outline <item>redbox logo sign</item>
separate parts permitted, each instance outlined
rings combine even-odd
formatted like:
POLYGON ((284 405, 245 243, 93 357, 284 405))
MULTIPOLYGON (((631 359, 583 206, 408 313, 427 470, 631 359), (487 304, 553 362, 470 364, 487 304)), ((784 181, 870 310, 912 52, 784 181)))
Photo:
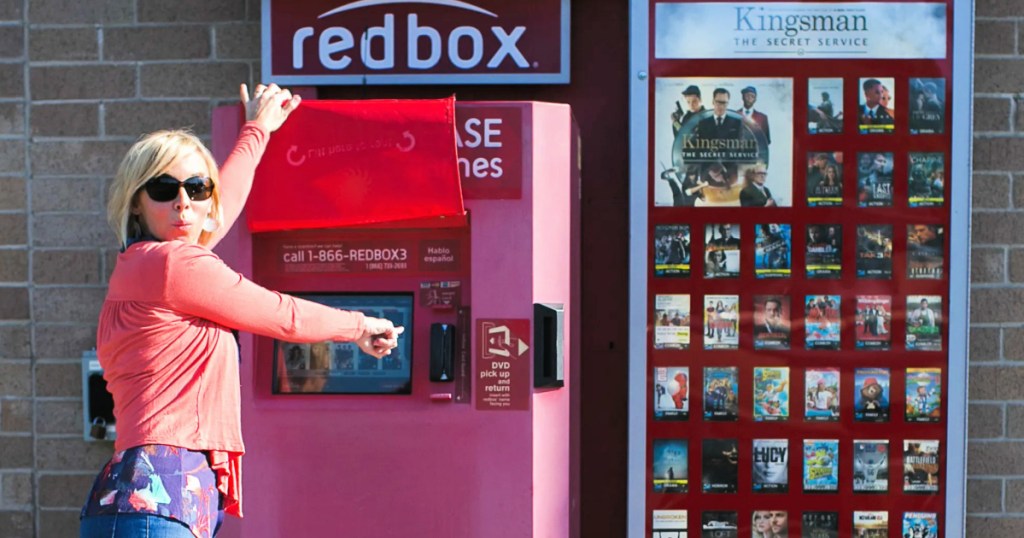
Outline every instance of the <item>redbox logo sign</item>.
POLYGON ((339 84, 416 84, 491 83, 556 84, 569 82, 569 0, 357 0, 339 4, 337 0, 313 0, 300 2, 284 0, 263 0, 263 28, 262 37, 264 82, 310 85, 339 84))

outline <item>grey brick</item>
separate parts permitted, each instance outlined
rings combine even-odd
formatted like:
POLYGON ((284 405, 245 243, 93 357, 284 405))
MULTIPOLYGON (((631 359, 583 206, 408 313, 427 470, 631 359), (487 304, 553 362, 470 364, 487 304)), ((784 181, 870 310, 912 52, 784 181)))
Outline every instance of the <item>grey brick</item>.
POLYGON ((30 14, 33 24, 92 24, 129 23, 133 22, 135 15, 133 0, 31 0, 31 10, 30 14))
POLYGON ((58 66, 32 67, 30 73, 33 100, 97 99, 132 97, 136 95, 136 68, 131 66, 97 65, 87 66, 58 66))
POLYGON ((96 348, 96 320, 89 324, 76 325, 41 323, 35 323, 36 345, 36 354, 38 358, 47 359, 79 359, 83 351, 96 348))
POLYGON ((36 395, 42 397, 76 397, 81 398, 82 388, 81 365, 72 363, 41 363, 36 365, 36 395))
MULTIPOLYGON (((28 325, 0 325, 0 359, 28 359, 32 357, 32 332, 28 325)), ((4 382, 4 378, 0 375, 0 395, 13 396, 9 390, 9 386, 5 387, 4 382)), ((3 373, 3 366, 0 366, 0 373, 3 373)))
POLYGON ((974 131, 999 132, 1005 132, 1010 130, 1011 108, 1012 103, 1011 99, 1004 97, 976 97, 974 100, 974 131))
POLYGON ((21 287, 0 287, 0 320, 25 320, 30 319, 29 310, 28 289, 21 287))
POLYGON ((104 59, 110 61, 131 61, 209 58, 211 54, 210 31, 208 27, 194 26, 148 26, 135 28, 111 28, 104 32, 104 59))
POLYGON ((25 209, 27 206, 27 193, 25 180, 21 178, 0 178, 0 210, 10 210, 25 209))
POLYGON ((150 64, 142 66, 141 77, 142 96, 147 97, 233 97, 237 95, 239 82, 249 79, 249 68, 247 64, 238 62, 209 62, 207 63, 184 63, 150 64))
POLYGON ((33 292, 33 307, 36 321, 45 322, 73 322, 90 324, 95 323, 107 291, 103 288, 48 288, 36 288, 33 292))
POLYGON ((20 134, 24 133, 24 106, 19 103, 0 103, 0 133, 11 134, 20 134))
POLYGON ((139 22, 208 22, 239 20, 245 19, 245 0, 229 0, 218 2, 211 2, 207 0, 182 0, 172 3, 163 2, 159 0, 138 0, 139 22))
POLYGON ((96 28, 65 28, 42 28, 32 29, 29 34, 29 53, 31 61, 87 61, 99 59, 99 40, 96 28))
POLYGON ((33 180, 32 208, 36 213, 51 212, 73 212, 94 213, 105 209, 105 197, 102 191, 103 181, 95 178, 63 178, 61 179, 37 179, 33 180))
POLYGON ((110 103, 105 106, 105 127, 108 135, 119 135, 138 136, 143 133, 167 129, 187 128, 199 136, 209 135, 211 128, 210 104, 206 102, 186 101, 160 101, 158 102, 136 102, 110 103))
POLYGON ((0 58, 21 58, 24 54, 24 34, 22 26, 0 26, 0 58))
POLYGON ((113 177, 119 164, 130 146, 128 142, 96 141, 55 141, 51 142, 39 142, 32 144, 30 150, 34 176, 61 175, 94 176, 113 177))
POLYGON ((969 406, 969 426, 968 437, 971 439, 979 439, 998 438, 1004 436, 1004 421, 1003 406, 995 404, 974 404, 969 406))
POLYGON ((7 433, 31 433, 33 426, 33 407, 32 400, 28 399, 2 399, 0 402, 0 432, 7 433))
POLYGON ((25 95, 23 64, 19 63, 5 63, 0 65, 0 98, 21 98, 25 95))
POLYGON ((98 214, 71 214, 67 215, 53 214, 38 215, 34 219, 34 246, 63 247, 107 247, 116 244, 116 238, 107 226, 105 215, 98 214))
POLYGON ((54 104, 50 105, 33 106, 31 116, 32 132, 33 136, 55 137, 70 136, 82 137, 99 135, 99 106, 95 104, 54 104))
POLYGON ((1004 250, 1000 248, 977 247, 972 249, 971 262, 971 281, 979 283, 995 283, 1004 282, 1006 278, 1004 267, 1006 262, 1006 255, 1004 250))

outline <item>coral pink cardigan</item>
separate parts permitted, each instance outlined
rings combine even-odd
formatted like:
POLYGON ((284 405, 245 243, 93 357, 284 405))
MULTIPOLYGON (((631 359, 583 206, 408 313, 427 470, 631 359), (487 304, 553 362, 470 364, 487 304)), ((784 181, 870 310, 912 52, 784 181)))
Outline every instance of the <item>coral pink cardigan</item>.
MULTIPOLYGON (((262 288, 230 268, 206 247, 177 241, 144 241, 133 244, 119 255, 100 314, 97 338, 97 353, 115 404, 114 411, 118 433, 115 451, 148 444, 170 445, 208 452, 227 513, 241 517, 241 457, 245 450, 240 428, 240 389, 238 349, 231 328, 293 342, 350 341, 364 333, 363 314, 338 310, 262 288)), ((254 170, 269 134, 251 122, 244 129, 221 174, 222 204, 238 199, 239 189, 247 195, 254 170)), ((241 207, 225 207, 226 224, 230 226, 241 207)))

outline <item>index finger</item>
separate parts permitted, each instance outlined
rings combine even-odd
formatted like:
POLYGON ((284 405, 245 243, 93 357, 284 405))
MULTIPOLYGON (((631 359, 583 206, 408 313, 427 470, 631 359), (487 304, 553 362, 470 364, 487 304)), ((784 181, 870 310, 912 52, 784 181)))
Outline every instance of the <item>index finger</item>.
POLYGON ((249 100, 249 94, 247 84, 243 83, 240 86, 240 99, 243 104, 248 104, 249 100))

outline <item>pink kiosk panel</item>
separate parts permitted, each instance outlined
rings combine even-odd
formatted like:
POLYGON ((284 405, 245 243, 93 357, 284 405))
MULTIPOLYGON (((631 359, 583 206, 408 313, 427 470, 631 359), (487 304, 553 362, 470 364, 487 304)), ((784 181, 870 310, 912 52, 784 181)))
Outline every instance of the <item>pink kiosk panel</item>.
MULTIPOLYGON (((562 537, 578 535, 579 223, 578 131, 568 106, 533 102, 458 103, 456 110, 465 203, 470 215, 468 228, 404 229, 340 229, 252 234, 238 225, 217 249, 231 266, 269 288, 297 294, 412 294, 411 394, 274 394, 275 346, 271 339, 241 334, 242 428, 248 451, 244 459, 244 519, 227 518, 223 537, 334 536, 371 537, 562 537), (417 260, 403 270, 383 271, 371 263, 332 269, 324 265, 282 262, 283 253, 300 251, 307 245, 351 245, 407 249, 417 260), (534 303, 563 304, 564 385, 552 388, 534 388, 533 358, 539 344, 534 337, 534 303), (432 323, 456 324, 456 336, 470 330, 467 353, 456 356, 456 382, 431 382, 428 374, 432 323), (458 282, 463 309, 427 307, 421 287, 442 282, 458 282), (441 266, 424 263, 427 245, 449 246, 454 262, 441 266), (500 188, 485 184, 488 166, 497 164, 500 188)), ((212 149, 219 160, 230 150, 240 124, 236 107, 215 110, 212 149)), ((268 152, 264 160, 285 158, 268 152)))

